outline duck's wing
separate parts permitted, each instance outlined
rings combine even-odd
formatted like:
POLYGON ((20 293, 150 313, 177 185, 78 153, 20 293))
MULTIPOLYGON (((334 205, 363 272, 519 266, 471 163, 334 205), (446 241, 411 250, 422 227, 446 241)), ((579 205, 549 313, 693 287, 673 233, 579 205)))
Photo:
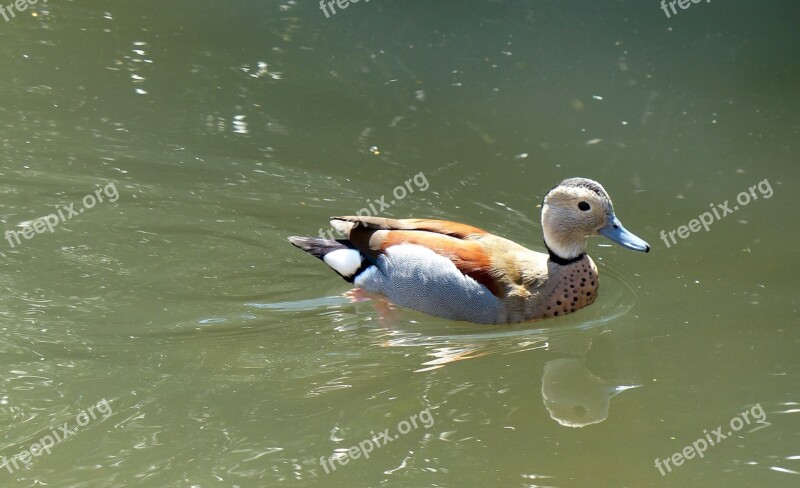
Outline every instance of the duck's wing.
POLYGON ((466 224, 442 220, 422 219, 391 219, 376 217, 342 216, 340 217, 332 217, 333 220, 350 223, 356 226, 374 230, 404 230, 423 231, 455 237, 461 239, 467 239, 474 238, 488 234, 486 231, 466 224))
POLYGON ((493 269, 491 248, 480 238, 491 235, 484 230, 464 224, 439 220, 417 219, 388 219, 373 217, 346 216, 348 217, 334 217, 331 221, 332 226, 347 236, 347 242, 373 263, 395 245, 410 244, 420 246, 450 260, 460 272, 484 286, 496 297, 500 296, 502 288, 497 271, 493 269))

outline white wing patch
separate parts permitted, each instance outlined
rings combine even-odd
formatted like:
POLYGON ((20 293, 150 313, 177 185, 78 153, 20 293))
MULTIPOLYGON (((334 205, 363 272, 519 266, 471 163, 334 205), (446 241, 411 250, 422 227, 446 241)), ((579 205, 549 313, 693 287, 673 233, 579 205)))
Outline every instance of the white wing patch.
POLYGON ((351 249, 337 249, 327 254, 323 257, 323 261, 341 275, 348 278, 354 275, 361 265, 363 258, 357 250, 351 249))

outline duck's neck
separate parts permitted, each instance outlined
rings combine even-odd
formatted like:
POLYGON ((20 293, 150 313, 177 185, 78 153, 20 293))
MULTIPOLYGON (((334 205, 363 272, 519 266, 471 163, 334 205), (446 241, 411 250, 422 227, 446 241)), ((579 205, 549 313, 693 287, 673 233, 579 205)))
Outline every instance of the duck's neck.
POLYGON ((573 263, 583 258, 586 253, 586 238, 574 240, 560 239, 545 230, 544 233, 544 242, 552 261, 558 264, 565 265, 573 263))
POLYGON ((548 247, 545 242, 549 255, 550 261, 563 266, 569 265, 574 263, 582 259, 587 255, 584 253, 579 255, 572 258, 567 259, 563 258, 556 254, 553 250, 548 247))

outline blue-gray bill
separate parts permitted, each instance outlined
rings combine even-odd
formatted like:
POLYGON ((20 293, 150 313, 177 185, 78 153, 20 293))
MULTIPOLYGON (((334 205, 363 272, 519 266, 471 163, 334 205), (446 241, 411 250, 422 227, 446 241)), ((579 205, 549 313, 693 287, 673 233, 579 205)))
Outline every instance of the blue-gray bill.
POLYGON ((598 233, 619 244, 626 248, 647 253, 650 249, 649 244, 624 228, 618 218, 612 214, 607 225, 600 229, 598 233))

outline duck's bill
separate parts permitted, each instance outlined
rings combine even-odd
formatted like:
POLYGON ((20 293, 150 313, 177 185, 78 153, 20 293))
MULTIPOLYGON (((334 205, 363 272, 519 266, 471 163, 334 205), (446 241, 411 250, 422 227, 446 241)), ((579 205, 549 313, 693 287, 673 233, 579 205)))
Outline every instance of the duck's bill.
POLYGON ((629 249, 647 253, 650 249, 649 244, 624 228, 616 216, 612 215, 608 224, 599 230, 598 233, 615 242, 629 249))

